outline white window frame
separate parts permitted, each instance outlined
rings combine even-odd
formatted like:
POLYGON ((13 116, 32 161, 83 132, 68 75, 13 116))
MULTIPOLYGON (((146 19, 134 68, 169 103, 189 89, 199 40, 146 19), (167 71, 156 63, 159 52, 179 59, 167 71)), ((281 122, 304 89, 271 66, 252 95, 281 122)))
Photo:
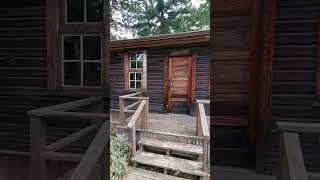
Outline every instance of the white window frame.
MULTIPOLYGON (((130 90, 146 90, 147 86, 147 52, 146 50, 143 50, 139 51, 129 51, 128 53, 129 59, 128 57, 129 62, 128 60, 129 65, 128 80, 129 85, 128 86, 130 90), (131 65, 132 60, 131 59, 131 54, 133 53, 141 53, 143 54, 142 67, 143 68, 132 68, 131 65), (131 82, 133 81, 135 82, 139 82, 139 80, 137 81, 136 78, 136 73, 141 73, 141 78, 140 82, 141 86, 140 88, 136 88, 136 83, 135 84, 135 88, 131 88, 131 82), (130 79, 130 75, 131 73, 135 73, 135 80, 132 80, 130 79)), ((134 60, 134 61, 138 62, 135 60, 134 60)))
MULTIPOLYGON (((103 18, 102 21, 93 22, 93 21, 88 22, 87 19, 87 0, 84 0, 84 9, 83 7, 84 14, 84 18, 83 22, 68 22, 68 5, 67 0, 64 0, 65 6, 65 24, 76 24, 91 23, 101 23, 103 22, 103 18)), ((104 0, 102 2, 103 4, 103 8, 104 6, 104 0)))
POLYGON ((100 86, 85 86, 83 85, 84 77, 83 79, 84 71, 84 63, 100 63, 100 67, 102 68, 102 47, 103 49, 102 42, 102 34, 92 34, 84 35, 75 34, 71 35, 62 35, 62 64, 61 62, 62 68, 62 86, 65 87, 89 87, 87 88, 94 87, 102 87, 102 70, 101 68, 100 77, 100 86), (84 60, 83 55, 84 51, 83 50, 83 37, 87 37, 90 36, 100 37, 100 48, 101 46, 100 55, 100 60, 84 60), (81 68, 81 79, 80 86, 66 85, 65 86, 64 75, 65 72, 64 67, 64 63, 67 62, 80 62, 81 68), (64 41, 65 37, 74 37, 72 36, 80 37, 80 60, 66 60, 64 56, 64 41))

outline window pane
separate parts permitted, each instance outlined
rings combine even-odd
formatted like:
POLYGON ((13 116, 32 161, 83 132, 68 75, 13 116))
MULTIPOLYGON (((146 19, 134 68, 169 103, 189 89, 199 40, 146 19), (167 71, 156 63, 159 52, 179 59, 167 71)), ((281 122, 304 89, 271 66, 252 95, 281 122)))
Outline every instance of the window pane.
POLYGON ((65 62, 64 65, 64 85, 79 86, 81 85, 81 66, 80 62, 65 62))
POLYGON ((80 37, 78 36, 68 36, 64 37, 64 60, 80 60, 80 37))
POLYGON ((99 63, 84 63, 84 74, 83 78, 84 80, 83 85, 86 86, 100 86, 101 84, 101 64, 99 63))
POLYGON ((136 80, 141 80, 141 73, 136 73, 136 80))
POLYGON ((130 81, 130 87, 131 89, 135 89, 135 81, 130 81))
POLYGON ((87 0, 87 22, 102 22, 103 20, 103 1, 101 0, 87 0))
POLYGON ((141 81, 137 81, 136 84, 136 89, 141 89, 141 81))
POLYGON ((136 53, 130 53, 130 60, 136 60, 136 53))
POLYGON ((136 60, 143 61, 143 53, 140 53, 136 55, 136 60))
POLYGON ((142 68, 142 61, 137 61, 137 68, 142 68))
POLYGON ((136 61, 131 61, 131 68, 137 68, 136 63, 136 61))
POLYGON ((67 0, 67 22, 84 22, 84 0, 67 0))
POLYGON ((135 80, 135 73, 130 73, 130 80, 135 80))
POLYGON ((83 56, 84 60, 101 60, 101 37, 99 36, 84 36, 83 39, 83 54, 84 52, 83 56))

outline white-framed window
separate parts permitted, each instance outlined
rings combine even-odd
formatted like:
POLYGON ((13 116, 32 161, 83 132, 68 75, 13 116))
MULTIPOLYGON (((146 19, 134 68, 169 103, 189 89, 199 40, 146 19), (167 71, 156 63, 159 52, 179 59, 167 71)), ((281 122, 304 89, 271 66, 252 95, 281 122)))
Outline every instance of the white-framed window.
POLYGON ((146 76, 147 76, 146 72, 146 68, 147 64, 146 65, 147 58, 146 51, 134 51, 128 53, 129 59, 129 82, 129 89, 145 89, 146 87, 146 76))
POLYGON ((103 13, 104 0, 66 0, 66 4, 65 13, 66 14, 65 18, 65 22, 68 23, 77 23, 98 22, 102 22, 103 20, 103 13))
POLYGON ((93 87, 101 87, 101 67, 102 49, 101 51, 102 43, 102 37, 99 33, 99 35, 63 35, 63 57, 62 69, 63 77, 63 86, 70 86, 93 87))
POLYGON ((132 89, 141 89, 142 76, 142 72, 130 72, 129 75, 129 88, 132 89))

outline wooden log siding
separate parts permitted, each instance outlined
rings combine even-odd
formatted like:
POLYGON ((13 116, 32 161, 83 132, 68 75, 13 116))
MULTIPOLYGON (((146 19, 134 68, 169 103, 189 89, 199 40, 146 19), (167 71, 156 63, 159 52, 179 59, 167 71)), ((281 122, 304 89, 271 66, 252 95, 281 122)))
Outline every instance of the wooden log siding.
MULTIPOLYGON (((319 15, 320 1, 313 0, 307 1, 300 0, 296 1, 284 0, 277 0, 276 22, 275 33, 275 57, 273 69, 272 96, 272 117, 274 122, 280 121, 318 123, 320 117, 319 108, 312 107, 315 91, 315 76, 317 52, 316 46, 318 37, 319 15)), ((302 133, 300 137, 301 145, 307 171, 320 172, 320 157, 316 145, 319 141, 317 135, 306 133, 302 133)), ((271 141, 266 151, 264 168, 266 173, 278 174, 277 168, 279 161, 279 135, 277 131, 273 130, 271 141)))
MULTIPOLYGON (((196 56, 196 86, 195 93, 196 99, 208 99, 209 91, 209 81, 208 77, 209 71, 209 48, 206 46, 201 47, 194 46, 190 47, 184 47, 173 49, 151 49, 147 50, 147 91, 146 96, 150 97, 150 112, 163 113, 164 111, 164 99, 163 94, 164 84, 164 65, 165 61, 168 57, 171 51, 183 49, 190 49, 192 54, 196 56)), ((123 75, 124 73, 124 60, 122 57, 122 53, 112 53, 111 56, 110 63, 111 93, 110 97, 111 101, 111 109, 118 109, 119 105, 118 97, 130 93, 130 91, 125 89, 125 83, 123 75)))
MULTIPOLYGON (((316 66, 316 83, 315 81, 316 85, 314 86, 316 86, 315 91, 315 98, 316 96, 317 100, 320 100, 320 22, 318 22, 317 41, 317 49, 316 66)), ((319 19, 320 21, 320 16, 319 19)))
POLYGON ((255 153, 250 151, 247 127, 248 125, 248 104, 249 82, 249 65, 252 60, 249 43, 250 37, 252 14, 252 1, 242 0, 213 0, 211 4, 213 4, 213 15, 211 19, 211 44, 212 44, 210 64, 211 88, 211 99, 214 103, 210 106, 211 120, 210 124, 212 130, 211 137, 214 137, 214 142, 211 142, 211 161, 217 165, 226 166, 233 166, 247 168, 254 168, 253 158, 249 158, 255 153))
MULTIPOLYGON (((0 171, 0 176, 6 179, 22 179, 28 176, 28 171, 29 157, 22 157, 21 155, 29 156, 30 146, 30 122, 27 116, 27 111, 62 103, 74 100, 80 97, 87 97, 90 93, 82 91, 71 92, 67 93, 62 92, 58 93, 47 92, 47 68, 52 66, 47 65, 47 4, 46 0, 12 0, 10 1, 2 2, 0 8, 0 140, 0 151, 5 155, 9 155, 7 162, 9 165, 5 167, 4 171, 0 171), (17 174, 17 170, 22 173, 17 174), (13 155, 20 155, 16 157, 13 155)), ((61 119, 56 119, 60 122, 48 121, 48 144, 52 143, 89 125, 89 122, 71 123, 61 119)), ((63 151, 81 154, 85 153, 85 147, 89 147, 90 137, 86 137, 68 147, 61 149, 63 151)), ((58 172, 62 173, 62 169, 72 167, 71 163, 60 163, 57 167, 57 163, 50 163, 49 167, 50 169, 48 176, 54 180, 57 176, 58 172)))

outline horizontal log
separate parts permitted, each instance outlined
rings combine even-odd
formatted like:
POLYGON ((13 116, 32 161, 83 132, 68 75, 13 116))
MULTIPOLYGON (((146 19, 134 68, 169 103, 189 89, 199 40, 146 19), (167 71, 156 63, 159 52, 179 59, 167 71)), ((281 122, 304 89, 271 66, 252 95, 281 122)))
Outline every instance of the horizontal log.
POLYGON ((96 130, 97 127, 94 125, 92 125, 87 127, 83 129, 82 129, 79 131, 70 135, 49 145, 47 145, 47 151, 57 151, 57 150, 62 148, 80 139, 84 136, 88 135, 91 132, 95 130, 96 130))
POLYGON ((66 153, 56 152, 45 152, 40 155, 44 157, 44 158, 48 160, 63 161, 73 162, 77 162, 81 161, 81 160, 83 156, 83 154, 66 153))
POLYGON ((99 113, 91 113, 73 112, 68 112, 50 111, 34 111, 33 113, 32 111, 32 116, 42 117, 47 118, 60 118, 72 120, 108 120, 109 118, 109 114, 99 113))
POLYGON ((52 106, 51 106, 44 108, 33 110, 28 112, 28 115, 32 115, 35 113, 43 112, 46 111, 46 112, 51 111, 70 111, 70 110, 78 108, 92 104, 98 103, 102 101, 102 97, 91 97, 89 98, 83 99, 70 102, 65 103, 52 106))

